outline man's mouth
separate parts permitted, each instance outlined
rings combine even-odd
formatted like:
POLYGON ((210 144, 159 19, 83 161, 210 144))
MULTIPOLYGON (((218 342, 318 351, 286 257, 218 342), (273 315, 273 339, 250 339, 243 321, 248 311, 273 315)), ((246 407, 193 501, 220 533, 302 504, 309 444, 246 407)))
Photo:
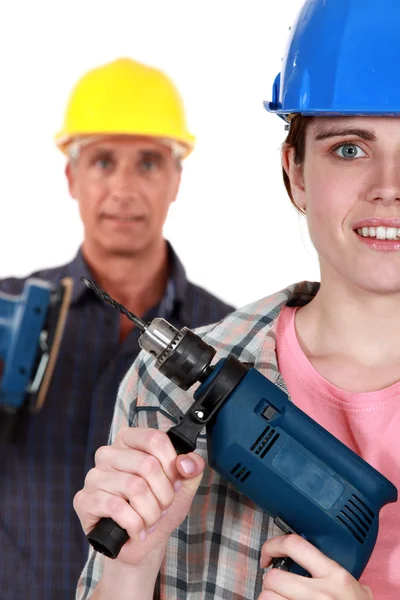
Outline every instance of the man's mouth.
POLYGON ((104 213, 103 218, 110 220, 121 222, 135 222, 144 221, 145 217, 141 215, 136 215, 114 214, 105 214, 104 213))

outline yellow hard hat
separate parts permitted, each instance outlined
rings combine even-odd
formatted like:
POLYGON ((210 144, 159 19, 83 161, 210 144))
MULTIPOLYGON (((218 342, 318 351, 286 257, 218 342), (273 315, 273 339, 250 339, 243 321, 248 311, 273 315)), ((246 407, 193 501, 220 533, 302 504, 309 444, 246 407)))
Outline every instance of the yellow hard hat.
POLYGON ((128 58, 122 58, 92 70, 85 74, 78 82, 73 90, 68 103, 62 129, 55 137, 57 146, 66 154, 69 143, 83 136, 90 136, 99 134, 132 135, 150 136, 162 140, 173 140, 183 147, 182 158, 186 156, 193 150, 195 138, 188 132, 182 99, 173 82, 162 72, 128 58))

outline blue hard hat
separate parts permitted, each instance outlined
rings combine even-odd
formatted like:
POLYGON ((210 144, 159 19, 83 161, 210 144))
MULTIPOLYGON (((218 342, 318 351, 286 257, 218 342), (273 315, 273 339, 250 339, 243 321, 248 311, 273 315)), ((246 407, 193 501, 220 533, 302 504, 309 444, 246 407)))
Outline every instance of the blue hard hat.
POLYGON ((400 0, 306 0, 292 29, 282 66, 282 71, 274 81, 272 102, 264 102, 265 109, 287 119, 290 114, 316 115, 400 115, 400 0))

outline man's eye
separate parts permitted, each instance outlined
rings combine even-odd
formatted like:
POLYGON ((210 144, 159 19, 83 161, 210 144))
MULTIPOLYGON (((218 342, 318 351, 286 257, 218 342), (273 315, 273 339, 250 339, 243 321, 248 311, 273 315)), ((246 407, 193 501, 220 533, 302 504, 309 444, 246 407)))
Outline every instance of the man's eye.
POLYGON ((367 155, 358 145, 354 144, 342 144, 335 149, 335 154, 341 158, 346 159, 352 159, 364 157, 367 155))
POLYGON ((143 171, 150 172, 154 171, 158 168, 158 164, 154 161, 148 160, 141 162, 140 167, 143 171))
POLYGON ((95 161, 96 166, 103 170, 107 170, 111 168, 112 167, 112 163, 111 159, 107 158, 100 158, 95 161))

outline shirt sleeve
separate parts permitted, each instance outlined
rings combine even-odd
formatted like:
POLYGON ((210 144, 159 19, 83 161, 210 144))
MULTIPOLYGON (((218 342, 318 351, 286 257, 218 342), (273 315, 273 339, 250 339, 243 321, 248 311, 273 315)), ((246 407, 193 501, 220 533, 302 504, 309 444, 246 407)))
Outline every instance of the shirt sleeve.
MULTIPOLYGON (((113 442, 118 431, 122 428, 128 426, 137 426, 136 406, 140 364, 142 361, 141 353, 126 374, 119 388, 113 418, 109 439, 109 445, 113 442)), ((87 561, 79 579, 76 594, 76 600, 87 600, 91 597, 102 576, 105 557, 89 546, 89 553, 87 561)))

